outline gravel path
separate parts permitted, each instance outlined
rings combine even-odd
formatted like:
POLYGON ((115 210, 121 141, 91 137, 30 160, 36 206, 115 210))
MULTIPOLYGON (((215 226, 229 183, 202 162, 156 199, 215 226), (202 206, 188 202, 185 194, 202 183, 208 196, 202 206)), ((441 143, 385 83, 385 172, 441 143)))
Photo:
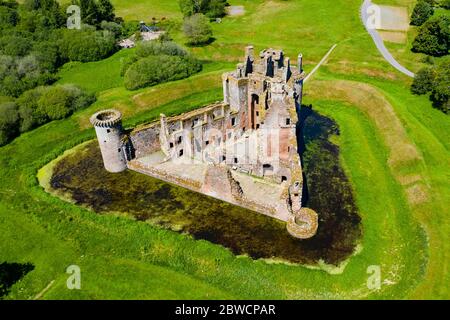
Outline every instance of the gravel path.
POLYGON ((368 8, 372 5, 372 0, 364 0, 364 1, 361 7, 361 13, 360 11, 362 21, 368 32, 371 36, 377 48, 384 58, 396 69, 406 75, 410 77, 415 77, 414 73, 410 71, 400 64, 395 59, 385 46, 383 41, 380 35, 376 29, 369 28, 367 25, 368 19, 369 16, 367 12, 368 8))

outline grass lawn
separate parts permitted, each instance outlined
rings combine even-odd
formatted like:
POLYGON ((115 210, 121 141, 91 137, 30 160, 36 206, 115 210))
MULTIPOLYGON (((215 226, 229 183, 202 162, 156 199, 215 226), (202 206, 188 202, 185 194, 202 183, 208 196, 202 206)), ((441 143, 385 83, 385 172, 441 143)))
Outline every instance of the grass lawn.
MULTIPOLYGON (((34 264, 34 269, 12 287, 8 298, 33 298, 54 280, 42 299, 103 298, 150 298, 173 299, 178 298, 299 299, 450 298, 448 284, 449 239, 448 210, 450 203, 449 122, 447 116, 432 108, 427 98, 414 96, 409 93, 410 79, 398 73, 383 60, 359 21, 359 1, 323 1, 231 0, 231 4, 245 5, 246 13, 243 17, 225 18, 222 23, 214 25, 216 41, 206 47, 190 49, 202 59, 210 61, 202 72, 190 78, 132 92, 124 89, 115 73, 108 78, 109 71, 117 69, 121 58, 130 52, 122 51, 106 60, 91 64, 78 64, 61 70, 61 83, 77 83, 98 94, 98 102, 68 119, 53 122, 21 136, 0 150, 0 257, 2 261, 34 264), (339 140, 341 161, 354 189, 357 205, 362 217, 363 235, 358 252, 347 261, 338 275, 325 272, 326 267, 273 264, 235 256, 223 247, 115 215, 98 215, 48 194, 38 185, 36 175, 39 169, 65 151, 95 136, 88 122, 89 115, 102 108, 115 107, 124 112, 126 127, 158 118, 160 113, 177 114, 221 99, 220 73, 231 69, 242 56, 244 44, 253 43, 257 48, 282 47, 294 59, 299 51, 303 52, 309 72, 334 42, 339 44, 328 61, 306 85, 304 102, 338 122, 341 133, 339 140), (72 264, 80 265, 82 274, 82 290, 67 290, 65 269, 72 264), (368 290, 367 285, 367 267, 377 265, 381 267, 382 285, 381 290, 368 290), (405 145, 414 149, 413 157, 397 148, 405 145), (386 108, 379 114, 372 108, 386 108), (401 140, 392 139, 400 133, 401 140)), ((119 15, 140 20, 150 16, 166 16, 181 20, 175 0, 129 2, 117 0, 115 4, 119 15)), ((175 34, 175 39, 182 40, 181 34, 175 34)))

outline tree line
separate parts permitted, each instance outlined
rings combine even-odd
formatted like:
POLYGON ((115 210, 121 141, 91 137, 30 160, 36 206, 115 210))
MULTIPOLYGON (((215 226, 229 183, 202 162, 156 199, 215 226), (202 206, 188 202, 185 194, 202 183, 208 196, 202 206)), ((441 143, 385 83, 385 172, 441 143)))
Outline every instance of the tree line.
POLYGON ((117 50, 117 39, 132 30, 122 19, 115 16, 114 8, 109 0, 75 0, 62 6, 55 0, 25 0, 20 3, 13 0, 0 0, 0 145, 7 143, 16 136, 50 121, 67 117, 75 111, 85 107, 95 101, 95 96, 71 85, 61 86, 49 86, 57 80, 57 71, 65 63, 71 61, 96 61, 107 57, 117 50), (67 8, 71 3, 81 7, 81 29, 67 30, 67 8))
POLYGON ((441 61, 435 64, 432 57, 443 57, 449 55, 450 51, 450 15, 446 12, 440 14, 436 14, 436 9, 445 10, 450 10, 450 0, 419 0, 416 4, 412 12, 410 24, 418 27, 417 34, 412 44, 412 51, 426 54, 428 58, 424 61, 431 63, 433 65, 421 69, 416 75, 411 87, 412 93, 420 95, 425 94, 429 94, 434 107, 435 107, 446 113, 450 112, 450 60, 446 57, 441 59, 441 61))

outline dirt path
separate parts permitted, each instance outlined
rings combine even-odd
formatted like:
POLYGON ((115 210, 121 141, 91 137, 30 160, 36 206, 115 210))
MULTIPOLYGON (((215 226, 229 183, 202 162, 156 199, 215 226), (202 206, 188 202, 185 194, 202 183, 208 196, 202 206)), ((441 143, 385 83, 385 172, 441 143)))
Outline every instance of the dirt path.
POLYGON ((337 44, 334 44, 321 60, 314 68, 306 77, 304 80, 304 82, 308 81, 310 77, 312 77, 314 74, 320 67, 326 61, 333 51, 337 46, 337 44))

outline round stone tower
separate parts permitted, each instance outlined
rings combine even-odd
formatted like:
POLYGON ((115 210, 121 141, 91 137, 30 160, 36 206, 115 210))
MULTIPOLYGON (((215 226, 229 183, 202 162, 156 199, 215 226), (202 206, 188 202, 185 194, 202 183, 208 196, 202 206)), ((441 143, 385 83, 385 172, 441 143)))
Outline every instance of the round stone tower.
POLYGON ((125 155, 123 150, 122 135, 121 113, 116 110, 110 109, 97 112, 89 119, 95 128, 103 159, 105 169, 110 172, 115 173, 122 172, 127 168, 125 155))

